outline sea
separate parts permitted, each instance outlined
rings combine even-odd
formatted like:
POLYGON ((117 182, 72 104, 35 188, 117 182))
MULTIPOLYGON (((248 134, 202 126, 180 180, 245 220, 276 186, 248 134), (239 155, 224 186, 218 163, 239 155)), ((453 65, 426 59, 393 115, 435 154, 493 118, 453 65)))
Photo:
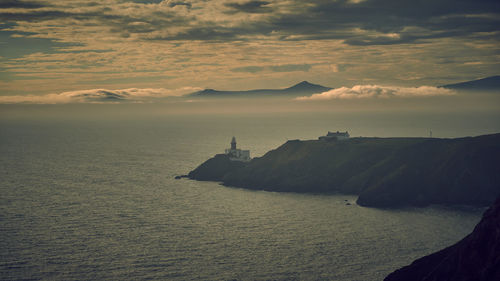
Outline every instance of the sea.
POLYGON ((259 157, 290 139, 314 139, 333 130, 349 131, 352 136, 403 136, 428 137, 431 129, 436 137, 452 137, 471 136, 500 131, 497 115, 459 116, 447 114, 425 115, 301 113, 227 114, 149 114, 130 115, 126 112, 118 116, 99 115, 73 116, 68 109, 64 114, 44 116, 26 114, 2 115, 0 125, 0 279, 5 280, 382 280, 386 275, 418 258, 448 246, 460 240, 473 230, 485 209, 460 206, 432 206, 420 208, 384 209, 363 207, 356 204, 356 196, 283 193, 248 190, 223 186, 216 182, 205 182, 173 178, 187 173, 209 158, 229 147, 231 138, 235 135, 239 148, 251 150, 251 157, 259 157))

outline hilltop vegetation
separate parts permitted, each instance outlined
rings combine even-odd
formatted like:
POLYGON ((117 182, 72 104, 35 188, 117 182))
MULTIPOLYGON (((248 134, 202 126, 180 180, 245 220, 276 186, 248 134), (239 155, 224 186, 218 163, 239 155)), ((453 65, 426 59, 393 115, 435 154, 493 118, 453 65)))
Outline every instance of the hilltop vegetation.
POLYGON ((455 139, 417 138, 353 138, 347 141, 290 141, 260 157, 254 159, 249 163, 233 162, 223 155, 216 156, 188 174, 191 179, 219 181, 226 185, 260 190, 317 193, 339 193, 359 195, 358 204, 377 207, 420 206, 431 204, 460 204, 484 206, 489 205, 500 192, 500 134, 472 137, 455 139))

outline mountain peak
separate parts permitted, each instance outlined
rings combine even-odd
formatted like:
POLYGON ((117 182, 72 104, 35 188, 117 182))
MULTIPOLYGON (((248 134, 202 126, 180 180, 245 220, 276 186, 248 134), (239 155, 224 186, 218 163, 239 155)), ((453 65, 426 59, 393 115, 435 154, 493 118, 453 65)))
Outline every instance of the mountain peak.
POLYGON ((303 87, 318 86, 316 85, 304 80, 304 81, 298 83, 293 86, 289 87, 291 88, 298 87, 303 87))
POLYGON ((311 82, 305 81, 303 81, 293 86, 286 89, 288 91, 307 91, 311 90, 321 92, 330 90, 332 88, 328 88, 320 85, 309 83, 311 82))
POLYGON ((301 82, 296 85, 313 85, 313 84, 305 80, 301 82))
POLYGON ((283 96, 290 96, 309 95, 317 93, 325 92, 331 90, 331 88, 311 83, 307 81, 303 81, 288 88, 282 89, 264 89, 229 91, 222 91, 211 89, 206 89, 189 94, 187 96, 207 96, 215 97, 220 96, 231 97, 253 96, 254 97, 258 96, 262 97, 283 96))

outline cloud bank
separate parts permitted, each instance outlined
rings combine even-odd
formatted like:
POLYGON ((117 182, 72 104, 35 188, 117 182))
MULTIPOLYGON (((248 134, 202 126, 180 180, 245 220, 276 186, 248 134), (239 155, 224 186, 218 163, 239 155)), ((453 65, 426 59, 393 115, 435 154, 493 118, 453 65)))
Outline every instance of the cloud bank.
POLYGON ((250 86, 257 88, 281 87, 295 80, 315 80, 332 85, 350 83, 363 80, 372 83, 395 85, 440 85, 475 79, 498 74, 499 65, 498 48, 500 40, 500 5, 498 0, 449 0, 427 1, 375 0, 319 0, 313 1, 291 0, 104 0, 97 1, 76 0, 0 0, 0 91, 2 95, 61 93, 64 89, 99 88, 115 89, 142 88, 180 87, 184 85, 194 85, 206 88, 246 88, 250 86))
POLYGON ((497 1, 487 0, 474 0, 407 1, 393 0, 341 0, 337 1, 325 0, 312 1, 290 0, 285 1, 275 0, 221 0, 217 1, 197 0, 113 0, 91 1, 61 1, 54 0, 36 1, 22 1, 4 0, 0 7, 0 19, 6 22, 13 22, 19 24, 14 30, 28 32, 28 29, 39 35, 45 35, 50 30, 50 37, 72 37, 71 33, 52 33, 58 29, 54 22, 72 22, 71 28, 77 27, 89 32, 86 26, 90 23, 103 27, 95 31, 105 35, 118 34, 138 40, 234 40, 238 41, 261 36, 272 38, 278 36, 280 40, 342 39, 347 45, 385 45, 427 41, 433 39, 456 37, 485 37, 484 33, 498 33, 499 7, 497 1), (39 22, 51 22, 51 29, 39 24, 39 22))
POLYGON ((429 86, 411 87, 381 86, 377 85, 356 85, 351 88, 345 87, 330 90, 326 92, 315 94, 311 96, 298 97, 297 100, 305 101, 306 100, 322 100, 345 99, 355 99, 378 98, 387 98, 400 97, 404 98, 413 97, 446 96, 453 95, 454 91, 448 89, 429 86))
POLYGON ((26 95, 4 96, 0 96, 0 104, 30 103, 31 104, 54 104, 77 103, 121 103, 125 102, 142 103, 152 102, 161 98, 176 97, 189 93, 200 90, 200 88, 190 87, 186 87, 178 89, 168 89, 160 88, 156 89, 148 88, 141 89, 135 88, 113 90, 103 89, 95 89, 74 91, 70 91, 57 94, 37 95, 26 95))

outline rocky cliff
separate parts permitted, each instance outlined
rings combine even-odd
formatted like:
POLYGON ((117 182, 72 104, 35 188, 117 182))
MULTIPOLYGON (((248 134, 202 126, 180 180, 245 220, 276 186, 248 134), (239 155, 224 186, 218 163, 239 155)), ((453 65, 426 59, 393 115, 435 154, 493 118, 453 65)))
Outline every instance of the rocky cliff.
POLYGON ((457 243, 447 248, 435 253, 417 260, 410 265, 402 268, 392 273, 384 279, 387 281, 476 281, 485 281, 500 280, 500 196, 493 205, 484 214, 482 219, 475 228, 473 232, 457 243))

